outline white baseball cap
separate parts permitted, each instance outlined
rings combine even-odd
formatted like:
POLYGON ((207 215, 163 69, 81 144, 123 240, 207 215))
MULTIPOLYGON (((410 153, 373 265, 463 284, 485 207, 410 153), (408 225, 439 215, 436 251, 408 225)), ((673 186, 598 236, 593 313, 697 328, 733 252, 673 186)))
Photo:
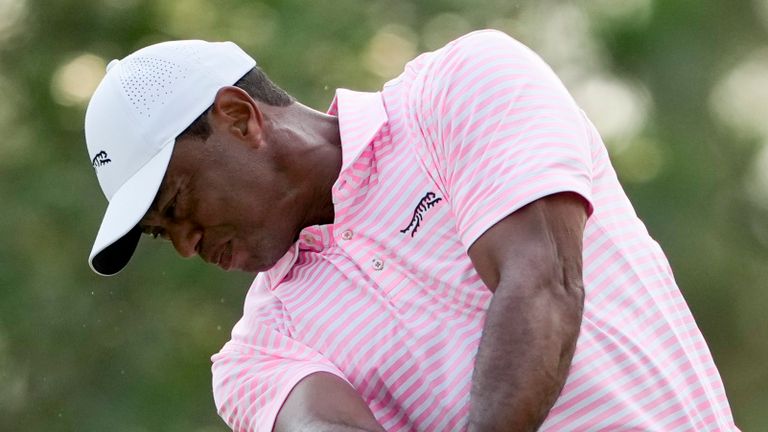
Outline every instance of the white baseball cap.
POLYGON ((115 275, 127 264, 136 248, 141 232, 138 223, 150 207, 157 193, 171 157, 176 137, 182 132, 213 103, 217 91, 222 87, 234 84, 256 65, 256 61, 232 42, 209 42, 197 40, 186 40, 159 43, 139 50, 121 60, 112 60, 107 67, 106 74, 92 96, 85 117, 85 134, 89 155, 102 189, 109 203, 89 257, 89 264, 94 271, 102 275, 115 275))

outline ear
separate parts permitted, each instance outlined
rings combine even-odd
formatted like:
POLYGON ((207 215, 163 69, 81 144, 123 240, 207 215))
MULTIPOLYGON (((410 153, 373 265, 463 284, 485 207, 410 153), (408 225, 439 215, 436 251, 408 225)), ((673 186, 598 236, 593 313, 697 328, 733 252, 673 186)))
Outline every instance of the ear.
POLYGON ((263 138, 264 117, 256 102, 245 90, 234 86, 221 87, 217 93, 212 108, 211 115, 215 125, 239 139, 257 145, 263 138))

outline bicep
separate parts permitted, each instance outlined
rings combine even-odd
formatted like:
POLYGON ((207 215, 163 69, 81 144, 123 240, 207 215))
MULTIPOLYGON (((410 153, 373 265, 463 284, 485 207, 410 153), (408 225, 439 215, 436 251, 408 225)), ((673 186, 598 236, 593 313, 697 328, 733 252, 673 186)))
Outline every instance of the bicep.
POLYGON ((543 278, 553 278, 567 285, 574 284, 581 286, 582 262, 582 238, 589 205, 585 198, 575 193, 566 192, 553 194, 534 201, 510 214, 489 228, 473 243, 468 252, 477 272, 490 290, 495 292, 500 281, 512 279, 527 283, 543 278))
POLYGON ((383 431, 368 406, 356 390, 348 383, 338 376, 324 372, 319 372, 311 374, 299 381, 289 394, 279 412, 274 428, 274 432, 284 432, 302 430, 366 431, 383 431))

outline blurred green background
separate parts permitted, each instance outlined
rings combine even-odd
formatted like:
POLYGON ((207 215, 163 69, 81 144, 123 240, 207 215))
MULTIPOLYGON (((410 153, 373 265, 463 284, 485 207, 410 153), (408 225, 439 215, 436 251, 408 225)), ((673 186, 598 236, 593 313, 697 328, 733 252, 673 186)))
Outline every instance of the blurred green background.
POLYGON ((436 48, 468 30, 489 27, 500 28, 533 47, 552 65, 603 134, 624 186, 650 231, 666 251, 680 285, 719 365, 737 422, 744 431, 768 431, 768 109, 768 0, 601 0, 569 1, 457 0, 387 1, 317 0, 313 1, 197 0, 0 0, 0 237, 0 431, 226 431, 215 412, 210 390, 209 356, 223 344, 240 311, 251 275, 223 273, 196 260, 178 260, 169 244, 144 240, 129 269, 114 278, 99 278, 90 272, 86 259, 106 204, 85 151, 82 128, 85 106, 108 61, 153 42, 181 38, 233 40, 254 56, 275 81, 308 105, 324 110, 337 87, 375 91, 415 54, 436 48))

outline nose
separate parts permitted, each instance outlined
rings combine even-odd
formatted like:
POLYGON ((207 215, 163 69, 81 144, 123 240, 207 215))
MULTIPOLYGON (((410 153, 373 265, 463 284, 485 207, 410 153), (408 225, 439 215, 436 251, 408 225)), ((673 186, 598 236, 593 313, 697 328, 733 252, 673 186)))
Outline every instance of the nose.
POLYGON ((191 223, 185 222, 180 223, 174 223, 168 224, 165 228, 172 243, 179 254, 186 258, 191 257, 197 254, 197 248, 202 236, 202 232, 194 227, 191 223))

